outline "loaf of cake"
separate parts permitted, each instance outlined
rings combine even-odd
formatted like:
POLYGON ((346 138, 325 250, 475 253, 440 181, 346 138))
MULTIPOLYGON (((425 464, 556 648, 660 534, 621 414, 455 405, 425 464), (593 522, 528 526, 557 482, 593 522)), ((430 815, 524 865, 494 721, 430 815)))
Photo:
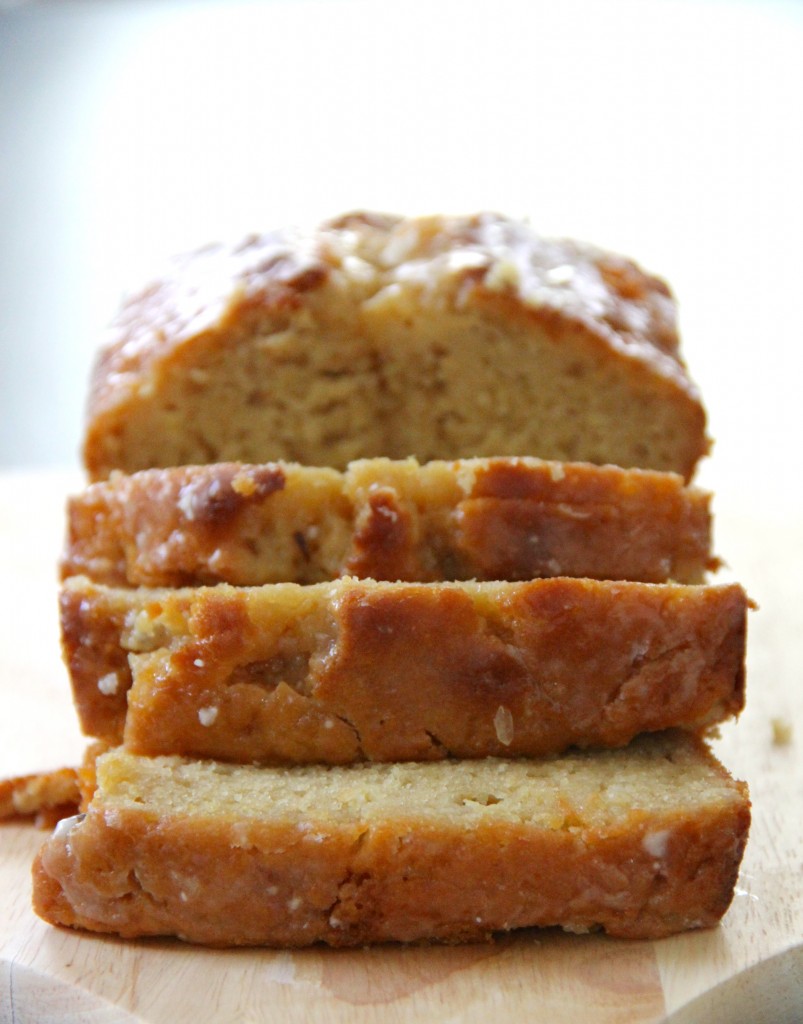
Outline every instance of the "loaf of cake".
POLYGON ((308 231, 292 230, 251 237, 232 247, 212 246, 175 261, 162 277, 125 303, 95 364, 88 409, 83 458, 91 479, 105 479, 112 471, 228 461, 256 463, 281 460, 339 468, 359 458, 416 456, 420 461, 518 455, 675 471, 688 479, 708 447, 705 412, 680 354, 674 302, 666 285, 624 258, 572 241, 544 240, 525 224, 493 214, 409 219, 357 212, 308 231))
POLYGON ((527 926, 560 926, 575 933, 600 928, 617 937, 654 939, 687 929, 715 925, 729 905, 750 820, 746 788, 733 780, 696 738, 678 733, 638 738, 627 750, 572 753, 553 759, 260 768, 170 757, 146 759, 118 749, 98 760, 99 788, 85 816, 65 821, 43 847, 34 866, 34 907, 50 923, 128 936, 169 935, 208 945, 304 946, 319 941, 339 946, 390 941, 464 941, 527 926))
POLYGON ((34 863, 34 909, 50 923, 127 937, 168 936, 213 946, 473 941, 532 925, 650 940, 718 923, 730 903, 749 826, 749 794, 710 754, 702 735, 743 708, 747 598, 741 586, 705 583, 718 562, 711 549, 710 497, 688 484, 708 446, 705 412, 680 352, 674 300, 665 284, 626 259, 576 242, 540 238, 528 225, 494 214, 409 219, 356 212, 309 230, 285 230, 188 254, 124 304, 94 367, 83 452, 90 485, 69 501, 60 600, 62 646, 82 730, 98 740, 73 775, 20 779, 0 800, 46 801, 67 780, 82 812, 60 823, 34 863))
POLYGON ((677 726, 700 730, 739 712, 743 703, 746 596, 739 585, 693 586, 557 578, 515 583, 381 583, 348 578, 317 585, 274 584, 256 588, 213 587, 170 590, 110 588, 76 577, 65 583, 61 600, 64 647, 83 730, 145 755, 175 754, 264 763, 419 760, 449 757, 540 756, 575 746, 622 746, 638 733, 677 726))
POLYGON ((346 472, 282 463, 260 465, 226 464, 146 470, 96 483, 69 500, 67 537, 61 566, 63 578, 79 574, 110 585, 189 586, 225 582, 239 586, 281 582, 314 583, 347 575, 385 580, 516 580, 559 575, 604 579, 696 583, 718 564, 711 552, 710 496, 673 474, 580 464, 499 458, 418 464, 415 460, 366 460, 350 464, 346 472))

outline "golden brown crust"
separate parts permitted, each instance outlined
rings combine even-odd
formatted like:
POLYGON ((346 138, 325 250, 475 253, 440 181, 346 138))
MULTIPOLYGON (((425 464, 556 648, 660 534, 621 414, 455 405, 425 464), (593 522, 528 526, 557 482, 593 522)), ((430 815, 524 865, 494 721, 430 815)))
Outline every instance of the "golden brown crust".
POLYGON ((243 586, 285 581, 311 583, 346 575, 385 580, 529 579, 557 575, 657 582, 702 582, 707 569, 718 565, 710 552, 711 526, 708 494, 685 486, 678 475, 611 467, 502 458, 419 464, 414 461, 369 460, 352 464, 346 473, 279 463, 257 466, 230 464, 149 470, 95 484, 70 500, 62 576, 85 575, 97 582, 116 585, 185 586, 223 582, 243 586))
POLYGON ((101 769, 101 787, 85 818, 56 833, 41 850, 34 867, 34 907, 48 922, 127 936, 172 935, 203 944, 299 946, 321 941, 338 946, 390 941, 461 941, 482 939, 496 931, 532 926, 561 926, 574 932, 602 928, 615 936, 650 939, 718 923, 731 899, 751 815, 746 790, 687 737, 641 739, 625 752, 570 755, 545 764, 484 761, 469 773, 466 763, 293 771, 240 768, 225 776, 215 765, 163 759, 156 763, 117 753, 101 769), (232 807, 231 780, 250 771, 245 784, 265 811, 232 807), (154 793, 136 775, 161 772, 154 793), (304 807, 303 821, 286 793, 290 787, 304 807), (272 796, 290 803, 289 810, 271 810, 272 796), (185 807, 190 784, 199 795, 185 807), (122 778, 103 781, 113 771, 122 778))
POLYGON ((249 762, 285 762, 417 759, 487 756, 536 756, 578 745, 622 746, 640 731, 680 726, 699 730, 740 711, 743 701, 746 598, 742 588, 616 583, 560 578, 517 583, 414 584, 345 580, 305 587, 290 584, 251 588, 216 587, 174 591, 114 590, 77 578, 65 584, 62 603, 66 655, 85 732, 120 739, 125 719, 125 743, 142 754, 177 753, 249 762), (134 688, 119 653, 131 650, 134 688), (114 686, 97 684, 114 672, 114 686))
POLYGON ((688 479, 707 448, 704 410, 679 353, 674 304, 665 284, 624 259, 574 242, 542 240, 527 226, 493 214, 410 219, 357 214, 310 231, 256 236, 233 248, 212 247, 177 261, 163 279, 126 303, 95 365, 83 455, 92 479, 103 479, 112 471, 198 462, 287 460, 341 467, 354 458, 414 454, 421 459, 524 454, 676 470, 688 479))

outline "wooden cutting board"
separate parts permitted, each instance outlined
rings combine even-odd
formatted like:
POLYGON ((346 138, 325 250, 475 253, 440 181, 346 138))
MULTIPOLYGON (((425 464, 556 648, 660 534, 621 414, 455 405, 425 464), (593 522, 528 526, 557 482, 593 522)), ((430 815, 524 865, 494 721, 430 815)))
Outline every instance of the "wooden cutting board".
MULTIPOLYGON (((297 952, 204 950, 166 941, 125 942, 50 928, 30 910, 30 863, 44 835, 27 824, 0 825, 0 1023, 81 1021, 174 1024, 216 1021, 293 1021, 362 1024, 377 1022, 580 1022, 658 1022, 677 1011, 684 1024, 707 1021, 791 1022, 803 1020, 803 545, 803 507, 780 506, 771 515, 746 493, 718 499, 717 544, 732 568, 721 576, 741 580, 761 608, 751 616, 748 667, 748 708, 738 723, 723 728, 717 751, 734 774, 749 781, 755 810, 751 836, 734 902, 720 928, 648 943, 531 930, 487 945, 447 948, 385 948, 347 951, 311 950, 297 952), (791 740, 781 743, 781 724, 792 728, 791 740)), ((78 762, 82 749, 58 648, 55 564, 62 537, 64 496, 81 485, 78 477, 55 472, 0 475, 0 619, 3 631, 0 682, 0 774, 4 776, 78 762)))

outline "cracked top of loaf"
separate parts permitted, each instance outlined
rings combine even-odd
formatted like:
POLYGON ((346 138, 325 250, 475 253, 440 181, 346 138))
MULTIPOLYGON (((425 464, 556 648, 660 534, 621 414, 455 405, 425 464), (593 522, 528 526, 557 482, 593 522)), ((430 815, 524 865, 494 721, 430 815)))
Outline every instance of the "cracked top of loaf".
POLYGON ((311 230, 291 229, 252 236, 233 246, 215 245, 174 260, 162 277, 124 303, 95 365, 84 453, 91 478, 104 478, 113 470, 227 460, 264 461, 277 458, 341 467, 351 460, 381 455, 427 459, 520 454, 673 470, 688 478, 707 447, 704 411, 679 351, 674 301, 666 284, 627 259, 575 241, 541 239, 528 224, 493 214, 409 218, 361 212, 340 217, 311 230))

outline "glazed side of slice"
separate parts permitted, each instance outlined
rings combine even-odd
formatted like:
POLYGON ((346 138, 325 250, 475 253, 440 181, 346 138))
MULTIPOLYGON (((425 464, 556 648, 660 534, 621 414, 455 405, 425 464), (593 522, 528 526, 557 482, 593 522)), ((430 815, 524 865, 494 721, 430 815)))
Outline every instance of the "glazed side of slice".
POLYGON ((508 583, 386 583, 348 578, 317 585, 276 584, 253 588, 218 587, 171 590, 108 588, 77 577, 66 582, 61 596, 64 649, 84 730, 144 754, 178 754, 260 763, 418 760, 448 757, 541 756, 573 746, 622 746, 638 733, 680 726, 699 731, 740 711, 743 701, 747 598, 740 586, 688 586, 559 578, 508 583))
POLYGON ((497 458, 419 464, 414 460, 375 459, 352 463, 345 472, 279 462, 257 466, 230 464, 146 470, 93 485, 70 500, 62 576, 86 575, 96 582, 116 585, 185 586, 208 584, 258 585, 276 582, 314 583, 347 575, 384 580, 508 580, 560 576, 697 583, 718 563, 711 553, 710 495, 685 485, 678 475, 605 466, 497 458))

